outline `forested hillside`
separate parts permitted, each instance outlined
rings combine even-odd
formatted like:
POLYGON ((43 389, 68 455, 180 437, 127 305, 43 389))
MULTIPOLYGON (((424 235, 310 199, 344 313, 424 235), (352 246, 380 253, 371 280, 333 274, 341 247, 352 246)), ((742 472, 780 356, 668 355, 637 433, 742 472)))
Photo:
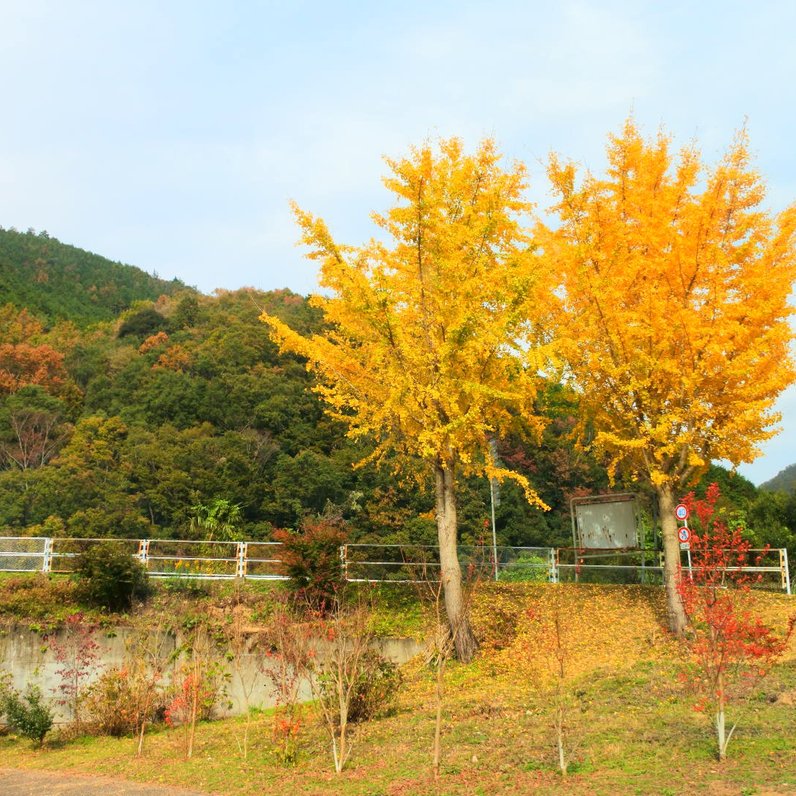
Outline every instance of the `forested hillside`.
POLYGON ((779 491, 792 494, 796 492, 796 462, 785 468, 767 482, 761 484, 760 489, 768 491, 779 491))
POLYGON ((95 322, 111 320, 138 300, 155 300, 162 294, 170 295, 186 287, 177 280, 169 282, 150 275, 138 268, 110 261, 105 258, 62 243, 43 232, 36 234, 31 230, 25 233, 0 228, 0 294, 2 302, 12 304, 18 308, 26 308, 34 315, 50 320, 70 320, 80 326, 95 322))
MULTIPOLYGON (((349 520, 357 536, 433 542, 433 496, 413 472, 393 473, 389 465, 355 467, 370 451, 347 441, 342 426, 327 417, 312 389, 312 378, 298 358, 279 355, 258 317, 264 308, 304 331, 319 327, 320 317, 303 298, 288 291, 259 292, 244 290, 207 297, 187 292, 139 304, 116 320, 82 332, 66 322, 44 328, 25 311, 6 306, 0 314, 4 355, 0 364, 2 463, 0 474, 0 521, 9 532, 134 536, 184 536, 197 534, 198 517, 240 507, 238 535, 267 538, 272 527, 294 526, 303 514, 334 511, 349 520)), ((562 439, 572 422, 573 404, 558 387, 549 389, 548 400, 560 418, 547 431, 541 455, 531 454, 516 440, 504 440, 500 449, 508 464, 531 475, 555 511, 546 514, 528 507, 517 488, 501 487, 498 517, 505 543, 537 544, 568 539, 567 498, 576 489, 605 487, 605 475, 595 463, 578 456, 562 439)), ((483 479, 469 482, 462 501, 462 521, 470 539, 485 533, 490 488, 483 479)))
MULTIPOLYGON (((411 466, 395 472, 389 463, 359 465, 371 451, 347 438, 342 425, 325 415, 302 359, 278 353, 259 317, 264 309, 303 333, 321 328, 321 317, 304 298, 287 290, 261 292, 248 289, 205 296, 36 236, 4 232, 0 239, 29 251, 51 246, 62 264, 65 250, 74 251, 74 268, 85 262, 98 269, 92 285, 115 285, 117 272, 130 280, 102 294, 130 307, 101 321, 96 314, 111 312, 84 280, 59 282, 60 311, 46 308, 44 293, 28 308, 18 305, 25 293, 14 293, 16 302, 0 306, 0 530, 7 534, 146 537, 186 537, 208 534, 244 538, 268 538, 275 527, 294 527, 304 515, 330 512, 346 520, 352 540, 435 542, 433 489, 411 466), (154 291, 157 285, 171 290, 144 301, 138 286, 154 291), (215 530, 202 520, 215 518, 215 530)), ((575 396, 559 385, 550 384, 539 398, 540 409, 551 418, 539 446, 527 443, 518 417, 516 432, 499 441, 498 452, 504 465, 527 476, 551 511, 530 508, 517 486, 509 483, 497 487, 498 542, 513 545, 570 545, 569 501, 572 496, 608 490, 609 482, 602 464, 574 447, 569 438, 578 411, 575 396)), ((756 541, 792 546, 796 527, 796 498, 761 492, 744 479, 713 467, 702 483, 720 480, 726 509, 744 520, 756 541)), ((464 541, 490 537, 489 483, 482 478, 463 481, 459 516, 464 541)))

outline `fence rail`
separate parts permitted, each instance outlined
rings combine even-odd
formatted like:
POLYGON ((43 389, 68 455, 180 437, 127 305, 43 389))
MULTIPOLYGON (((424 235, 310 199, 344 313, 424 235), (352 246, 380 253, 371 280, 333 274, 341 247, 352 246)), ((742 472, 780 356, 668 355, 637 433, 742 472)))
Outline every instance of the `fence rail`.
MULTIPOLYGON (((72 573, 81 552, 100 542, 112 542, 142 562, 150 576, 158 578, 286 580, 285 565, 280 555, 282 543, 144 539, 86 539, 39 537, 0 537, 0 572, 72 573)), ((662 558, 658 551, 634 550, 528 547, 459 546, 460 564, 465 574, 499 581, 552 582, 604 582, 662 584, 662 558)), ((438 547, 431 545, 348 544, 339 548, 343 577, 350 582, 410 582, 435 578, 440 566, 438 547)), ((750 550, 749 562, 743 564, 744 571, 759 574, 761 586, 791 593, 787 549, 750 550)), ((692 564, 684 553, 681 564, 685 570, 692 564)))
MULTIPOLYGON (((627 582, 627 575, 631 576, 633 582, 652 584, 663 584, 663 554, 659 551, 631 550, 610 550, 567 548, 557 548, 556 553, 556 567, 560 581, 597 582, 627 582)), ((745 560, 741 566, 726 567, 724 571, 739 571, 759 575, 759 582, 753 585, 763 588, 782 590, 791 595, 791 587, 787 549, 783 548, 748 549, 745 560)), ((681 551, 681 566, 684 571, 695 569, 687 551, 681 551)))
POLYGON ((74 572, 78 556, 93 545, 103 542, 111 542, 141 561, 150 576, 160 578, 233 579, 239 577, 257 580, 279 580, 288 578, 283 572, 283 563, 276 552, 281 545, 275 542, 234 542, 187 540, 89 539, 34 537, 0 537, 0 572, 36 572, 66 574, 74 572))
MULTIPOLYGON (((434 579, 435 572, 440 567, 438 547, 433 545, 357 544, 346 544, 341 551, 345 578, 350 582, 415 582, 421 579, 434 579)), ((460 565, 465 573, 476 574, 480 577, 511 580, 546 581, 556 582, 555 559, 555 548, 517 547, 466 546, 460 545, 458 549, 460 565)))

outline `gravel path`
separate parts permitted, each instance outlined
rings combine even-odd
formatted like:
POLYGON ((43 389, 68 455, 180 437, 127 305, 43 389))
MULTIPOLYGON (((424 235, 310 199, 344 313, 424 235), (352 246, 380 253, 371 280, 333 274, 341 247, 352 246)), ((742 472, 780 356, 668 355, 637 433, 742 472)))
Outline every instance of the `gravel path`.
POLYGON ((185 789, 136 783, 105 777, 92 777, 73 773, 6 769, 0 768, 0 795, 5 796, 209 796, 209 794, 185 789))

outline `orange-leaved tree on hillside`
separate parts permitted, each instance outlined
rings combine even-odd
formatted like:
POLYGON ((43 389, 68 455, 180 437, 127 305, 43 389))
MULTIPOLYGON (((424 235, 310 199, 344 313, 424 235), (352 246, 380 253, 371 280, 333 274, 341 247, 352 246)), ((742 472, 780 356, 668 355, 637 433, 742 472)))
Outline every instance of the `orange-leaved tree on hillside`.
POLYGON ((52 394, 58 394, 63 391, 66 380, 66 373, 63 365, 64 355, 48 345, 32 345, 25 342, 14 344, 0 342, 0 395, 8 395, 28 385, 39 385, 52 394))
POLYGON ((539 229, 545 251, 562 275, 561 307, 562 343, 573 381, 581 392, 584 436, 609 457, 611 475, 619 471, 650 484, 659 503, 665 558, 664 574, 671 630, 682 633, 686 619, 676 585, 680 561, 674 496, 705 471, 711 460, 724 459, 736 465, 759 456, 759 443, 776 434, 775 398, 794 378, 788 298, 795 278, 794 234, 796 211, 792 206, 775 217, 763 209, 764 184, 750 164, 746 132, 741 130, 718 166, 705 168, 696 149, 689 146, 675 155, 665 134, 646 141, 630 119, 620 134, 609 137, 607 172, 603 178, 588 174, 579 180, 575 166, 551 157, 548 171, 558 200, 554 208, 561 225, 554 231, 539 229))
POLYGON ((25 308, 20 310, 12 304, 8 303, 0 306, 0 340, 6 344, 30 343, 35 338, 43 333, 43 324, 25 308))
POLYGON ((477 648, 462 597, 461 572, 457 554, 456 478, 461 473, 517 478, 532 503, 543 505, 526 480, 499 468, 490 453, 489 442, 521 414, 537 432, 543 425, 533 406, 539 378, 537 319, 548 285, 521 217, 531 209, 524 199, 525 170, 519 163, 504 171, 493 141, 483 141, 474 155, 465 155, 460 141, 452 139, 414 149, 406 159, 387 161, 391 174, 384 182, 398 201, 385 215, 374 215, 375 223, 392 239, 390 244, 374 240, 361 247, 340 246, 333 240, 324 222, 294 207, 306 243, 320 267, 319 281, 326 293, 311 300, 324 311, 327 331, 305 339, 272 316, 262 315, 282 349, 303 355, 319 377, 319 390, 332 415, 348 424, 350 436, 375 439, 377 459, 390 450, 424 460, 435 477, 437 525, 446 610, 460 660, 469 660, 477 648))

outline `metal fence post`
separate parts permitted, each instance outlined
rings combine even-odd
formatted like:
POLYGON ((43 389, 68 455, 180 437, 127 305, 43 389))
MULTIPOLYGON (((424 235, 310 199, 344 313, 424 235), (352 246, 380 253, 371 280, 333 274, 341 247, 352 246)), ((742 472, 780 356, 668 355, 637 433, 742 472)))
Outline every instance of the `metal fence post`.
POLYGON ((50 536, 44 539, 44 546, 42 562, 42 572, 47 573, 51 572, 52 562, 53 540, 50 536))
POLYGON ((340 548, 341 570, 344 582, 348 582, 348 568, 347 549, 348 545, 344 544, 340 548))
POLYGON ((238 542, 237 558, 236 577, 241 578, 246 578, 247 547, 247 542, 238 542))
POLYGON ((788 595, 791 595, 791 587, 787 548, 780 548, 780 562, 782 570, 782 575, 783 587, 788 595))
POLYGON ((145 569, 148 569, 148 557, 150 540, 144 539, 139 541, 139 548, 138 557, 145 569))
POLYGON ((554 583, 558 583, 558 568, 557 566, 558 550, 554 548, 549 548, 549 582, 554 583))

